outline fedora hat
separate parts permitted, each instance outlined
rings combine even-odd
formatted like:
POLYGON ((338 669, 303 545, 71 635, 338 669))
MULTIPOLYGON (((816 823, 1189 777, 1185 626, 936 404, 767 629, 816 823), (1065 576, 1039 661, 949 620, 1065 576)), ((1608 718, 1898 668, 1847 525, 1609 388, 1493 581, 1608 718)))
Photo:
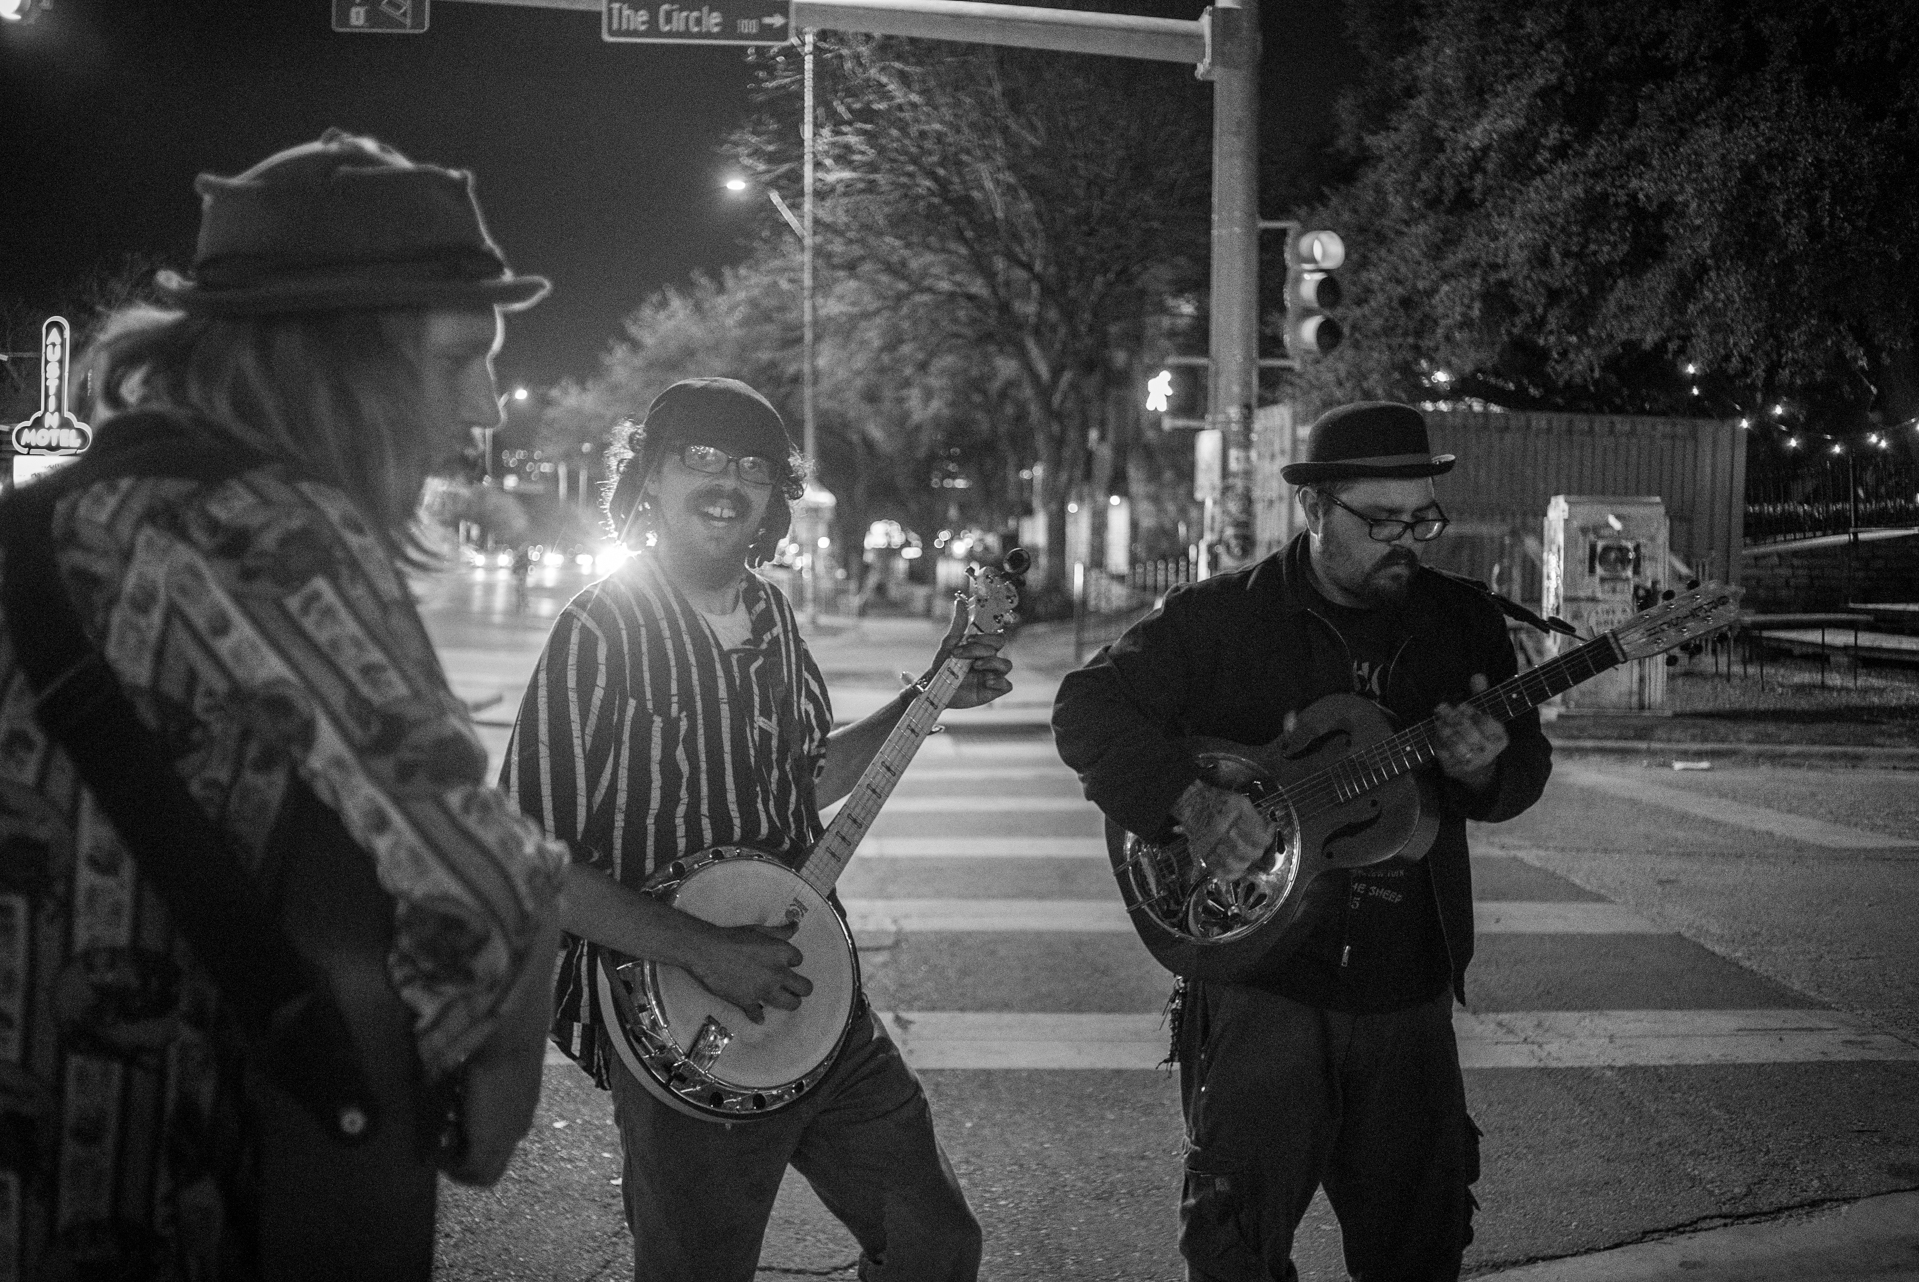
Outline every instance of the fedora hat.
POLYGON ((1387 402, 1360 402, 1337 407, 1321 415, 1309 429, 1303 458, 1280 469, 1285 482, 1298 486, 1324 481, 1366 478, 1416 478, 1436 476, 1452 470, 1455 455, 1433 455, 1423 414, 1409 405, 1387 402))
POLYGON ((190 277, 163 270, 155 279, 161 296, 192 314, 235 316, 326 310, 494 305, 510 311, 531 306, 551 289, 547 279, 513 274, 483 224, 470 172, 413 163, 395 150, 371 138, 329 128, 321 139, 279 152, 234 178, 201 173, 194 186, 204 201, 197 250, 190 277))

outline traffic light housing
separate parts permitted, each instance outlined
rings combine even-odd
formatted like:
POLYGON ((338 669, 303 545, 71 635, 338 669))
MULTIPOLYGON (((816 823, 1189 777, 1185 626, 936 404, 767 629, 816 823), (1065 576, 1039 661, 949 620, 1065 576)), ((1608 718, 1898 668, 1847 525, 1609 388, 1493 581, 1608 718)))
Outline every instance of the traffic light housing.
POLYGON ((1342 295, 1340 284, 1333 274, 1344 262, 1344 244, 1336 233, 1327 230, 1301 231, 1294 225, 1288 227, 1284 339, 1288 354, 1297 360, 1329 354, 1343 339, 1343 326, 1328 312, 1339 305, 1342 295))

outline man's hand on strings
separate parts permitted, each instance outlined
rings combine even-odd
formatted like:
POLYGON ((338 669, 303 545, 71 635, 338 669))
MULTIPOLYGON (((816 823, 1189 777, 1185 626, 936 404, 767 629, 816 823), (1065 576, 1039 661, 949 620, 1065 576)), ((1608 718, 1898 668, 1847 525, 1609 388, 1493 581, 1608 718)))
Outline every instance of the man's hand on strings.
POLYGON ((1173 811, 1186 835, 1188 846, 1200 867, 1207 875, 1229 881, 1242 875, 1264 856, 1274 837, 1275 827, 1244 794, 1196 780, 1174 803, 1173 811))
MULTIPOLYGON (((1495 718, 1466 702, 1455 705, 1439 704, 1434 711, 1436 726, 1434 738, 1438 762, 1443 773, 1475 792, 1484 791, 1493 781, 1498 757, 1509 742, 1505 729, 1495 718)), ((1470 683, 1473 694, 1483 693, 1489 686, 1484 674, 1474 674, 1470 683)))

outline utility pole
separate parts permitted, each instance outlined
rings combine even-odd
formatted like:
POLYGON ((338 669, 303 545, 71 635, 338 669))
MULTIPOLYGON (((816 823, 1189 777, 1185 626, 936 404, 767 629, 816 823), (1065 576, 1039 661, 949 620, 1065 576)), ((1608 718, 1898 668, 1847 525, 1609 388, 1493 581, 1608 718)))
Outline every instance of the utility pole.
POLYGON ((1210 309, 1210 380, 1207 426, 1221 431, 1224 464, 1220 498, 1206 534, 1217 548, 1217 566, 1209 554, 1209 569, 1236 568, 1250 560, 1253 550, 1252 485, 1252 431, 1258 381, 1258 289, 1257 128, 1260 39, 1258 0, 1223 0, 1211 10, 1211 73, 1214 85, 1214 114, 1210 309))

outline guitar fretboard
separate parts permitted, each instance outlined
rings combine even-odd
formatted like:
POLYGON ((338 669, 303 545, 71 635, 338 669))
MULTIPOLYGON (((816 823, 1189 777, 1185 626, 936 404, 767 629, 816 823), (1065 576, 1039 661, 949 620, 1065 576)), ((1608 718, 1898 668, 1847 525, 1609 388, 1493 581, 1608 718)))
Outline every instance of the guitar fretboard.
POLYGON ((799 876, 823 896, 829 893, 921 745, 957 691, 972 663, 969 659, 949 658, 916 696, 888 736, 799 872, 799 876))
MULTIPOLYGON (((1290 805, 1300 820, 1345 803, 1386 782, 1436 760, 1436 720, 1430 719, 1361 749, 1304 778, 1283 793, 1260 802, 1260 808, 1271 816, 1284 805, 1290 805)), ((1469 698, 1467 703, 1504 723, 1625 660, 1625 655, 1609 633, 1469 698)))

